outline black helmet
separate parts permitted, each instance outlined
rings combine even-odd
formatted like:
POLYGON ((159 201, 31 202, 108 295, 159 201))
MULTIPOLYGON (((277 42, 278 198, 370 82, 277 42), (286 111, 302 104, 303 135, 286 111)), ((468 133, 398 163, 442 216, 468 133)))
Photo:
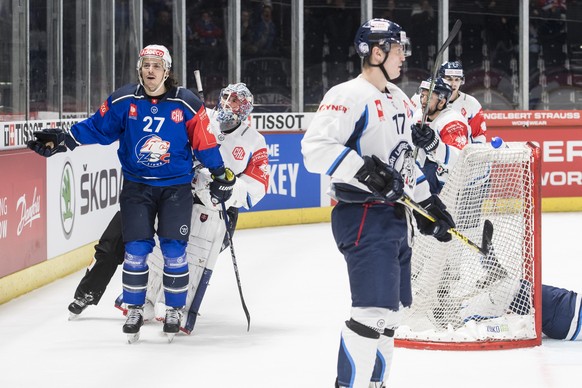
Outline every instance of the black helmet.
POLYGON ((402 46, 405 57, 411 54, 409 41, 405 33, 399 25, 386 19, 379 18, 375 18, 364 23, 358 30, 354 40, 354 44, 356 52, 361 58, 365 58, 369 56, 373 45, 378 45, 384 52, 388 53, 392 43, 397 43, 402 46))
MULTIPOLYGON (((453 91, 452 88, 443 78, 439 77, 435 81, 433 89, 433 93, 438 93, 439 99, 445 99, 446 103, 448 103, 451 97, 453 91)), ((433 78, 429 78, 426 80, 421 82, 418 93, 420 94, 422 90, 430 90, 430 85, 433 78)))

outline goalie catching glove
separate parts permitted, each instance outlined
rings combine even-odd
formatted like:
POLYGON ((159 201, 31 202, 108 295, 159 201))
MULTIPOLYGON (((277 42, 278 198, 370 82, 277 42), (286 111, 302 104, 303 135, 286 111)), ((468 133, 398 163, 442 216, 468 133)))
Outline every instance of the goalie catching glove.
POLYGON ((364 164, 356 174, 355 178, 371 190, 373 194, 381 197, 385 197, 388 201, 393 202, 397 201, 403 195, 404 185, 402 177, 400 173, 373 154, 372 157, 368 156, 363 156, 364 164))
POLYGON ((419 123, 411 125, 412 136, 412 140, 413 144, 417 147, 422 148, 428 153, 433 151, 437 148, 439 144, 439 140, 434 130, 425 124, 421 126, 419 123))
POLYGON ((60 128, 51 128, 33 132, 36 139, 27 142, 27 147, 42 156, 49 157, 60 152, 66 152, 68 149, 73 150, 77 145, 76 141, 69 135, 60 128))
POLYGON ((234 185, 236 181, 236 177, 232 170, 226 168, 222 174, 212 173, 212 181, 209 185, 209 189, 211 197, 212 202, 215 204, 223 203, 227 201, 232 196, 234 185))
POLYGON ((453 236, 447 231, 456 226, 450 214, 446 211, 446 207, 437 195, 432 195, 431 197, 419 203, 435 220, 434 222, 415 211, 413 213, 415 217, 417 225, 421 233, 425 235, 431 235, 441 242, 450 242, 453 236))

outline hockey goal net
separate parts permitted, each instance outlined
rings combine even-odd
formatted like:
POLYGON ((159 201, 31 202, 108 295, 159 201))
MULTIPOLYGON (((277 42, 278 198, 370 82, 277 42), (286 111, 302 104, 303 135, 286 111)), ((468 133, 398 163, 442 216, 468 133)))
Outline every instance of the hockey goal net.
POLYGON ((458 231, 481 247, 486 223, 493 226, 491 249, 486 257, 455 237, 450 243, 440 243, 433 238, 416 234, 413 241, 412 274, 413 306, 404 310, 403 321, 396 334, 396 346, 412 348, 466 350, 512 348, 536 346, 541 343, 541 236, 540 149, 533 143, 508 143, 507 148, 495 149, 489 144, 476 144, 465 147, 440 196, 455 220, 458 231))

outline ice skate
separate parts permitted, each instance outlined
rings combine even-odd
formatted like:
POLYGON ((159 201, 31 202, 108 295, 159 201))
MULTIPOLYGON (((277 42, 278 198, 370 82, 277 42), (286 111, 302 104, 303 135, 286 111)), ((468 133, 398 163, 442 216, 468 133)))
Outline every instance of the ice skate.
POLYGON ((175 335, 179 332, 182 313, 181 309, 177 308, 169 308, 166 310, 166 314, 164 322, 163 331, 167 336, 169 342, 172 342, 175 335))
POLYGON ((128 306, 127 320, 123 326, 123 332, 127 334, 128 343, 132 343, 136 342, 139 338, 140 329, 143 324, 143 306, 133 306, 128 306))
POLYGON ((69 320, 75 319, 86 309, 88 305, 93 304, 94 298, 92 294, 85 294, 80 297, 75 297, 75 300, 69 304, 68 309, 70 313, 69 320))

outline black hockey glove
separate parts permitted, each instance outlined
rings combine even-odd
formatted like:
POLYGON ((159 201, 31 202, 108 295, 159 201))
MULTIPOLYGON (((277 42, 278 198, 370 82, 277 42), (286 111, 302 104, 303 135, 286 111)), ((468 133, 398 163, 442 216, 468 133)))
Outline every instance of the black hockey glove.
POLYGON ((382 197, 386 197, 387 201, 393 202, 397 201, 403 194, 404 186, 403 180, 401 174, 393 168, 388 165, 376 156, 374 154, 372 157, 368 156, 363 156, 364 164, 356 174, 355 177, 359 182, 367 186, 374 194, 382 197))
POLYGON ((66 152, 68 149, 73 150, 77 145, 74 139, 60 128, 50 128, 39 131, 32 132, 36 139, 27 142, 27 147, 42 156, 49 157, 59 152, 66 152))
POLYGON ((427 218, 415 211, 413 213, 416 219, 417 225, 422 234, 434 236, 438 241, 445 242, 451 241, 452 235, 447 231, 451 228, 455 228, 455 224, 450 214, 446 211, 446 207, 439 198, 438 196, 433 195, 426 200, 418 203, 436 219, 434 223, 427 218))
POLYGON ((232 195, 234 185, 236 180, 236 176, 234 174, 230 169, 226 168, 223 174, 217 176, 212 174, 213 179, 209 186, 210 193, 212 202, 215 204, 223 203, 227 201, 232 195))
POLYGON ((426 124, 422 126, 418 123, 411 126, 412 134, 412 140, 413 144, 417 147, 423 148, 427 153, 434 151, 438 147, 439 143, 439 139, 436 135, 435 131, 426 124))

